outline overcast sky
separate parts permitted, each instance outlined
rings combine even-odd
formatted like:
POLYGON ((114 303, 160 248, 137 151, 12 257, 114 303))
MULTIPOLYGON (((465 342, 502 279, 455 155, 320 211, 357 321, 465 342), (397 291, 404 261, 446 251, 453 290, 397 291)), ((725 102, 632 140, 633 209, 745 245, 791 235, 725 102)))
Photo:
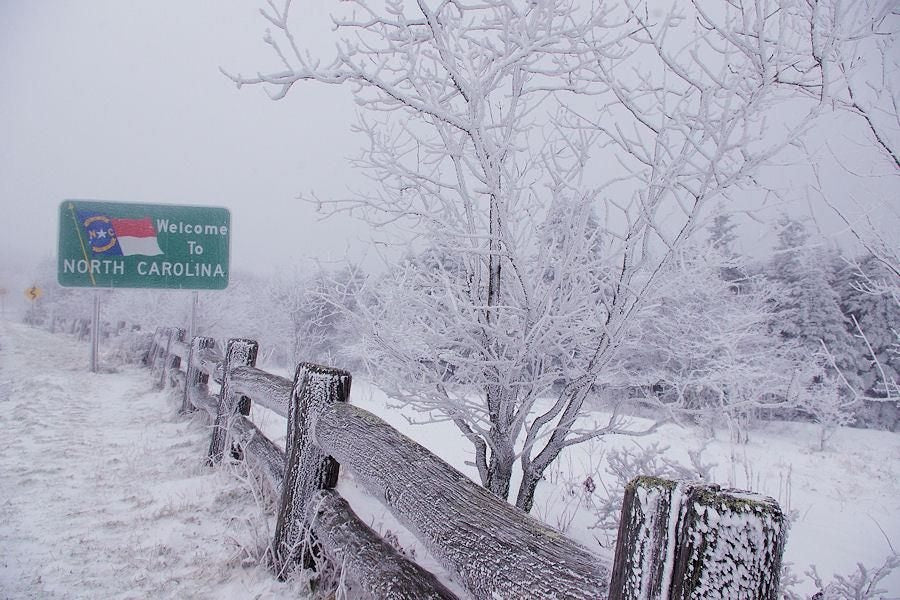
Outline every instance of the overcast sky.
MULTIPOLYGON (((348 247, 359 248, 360 228, 345 220, 320 222, 309 206, 295 199, 299 192, 314 190, 326 196, 343 193, 352 179, 344 159, 359 145, 349 130, 354 108, 348 89, 307 86, 279 102, 269 101, 261 88, 238 89, 219 72, 219 67, 250 73, 274 63, 261 39, 265 28, 255 1, 87 1, 83 2, 0 0, 0 198, 5 224, 0 244, 0 287, 22 287, 37 259, 56 256, 58 203, 66 198, 224 206, 232 211, 232 269, 269 271, 295 263, 302 256, 342 257, 348 247)), ((327 30, 325 2, 305 2, 303 31, 327 30)), ((322 45, 324 40, 304 37, 305 43, 322 45)))
MULTIPOLYGON (((272 103, 258 86, 239 90, 219 72, 219 67, 246 74, 278 66, 262 38, 267 23, 257 13, 263 1, 166 0, 0 1, 0 199, 5 228, 0 240, 0 284, 18 297, 33 277, 36 261, 55 257, 58 203, 67 198, 222 206, 232 211, 232 269, 266 272, 288 269, 310 255, 327 261, 362 251, 363 228, 346 219, 321 222, 310 206, 295 199, 298 193, 313 190, 325 197, 346 193, 348 185, 361 181, 345 162, 362 141, 349 131, 355 108, 348 88, 300 85, 281 101, 272 103)), ((301 45, 328 50, 328 0, 306 0, 294 7, 301 45)), ((897 193, 897 185, 890 185, 887 194, 897 193)))

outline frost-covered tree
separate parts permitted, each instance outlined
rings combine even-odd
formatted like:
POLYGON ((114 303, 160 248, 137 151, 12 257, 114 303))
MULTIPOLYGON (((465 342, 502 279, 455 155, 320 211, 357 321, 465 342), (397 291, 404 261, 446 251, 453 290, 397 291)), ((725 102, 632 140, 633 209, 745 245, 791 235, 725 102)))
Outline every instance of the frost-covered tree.
POLYGON ((892 0, 859 0, 852 2, 812 0, 786 5, 787 10, 797 17, 789 21, 798 34, 810 40, 803 53, 796 56, 797 62, 785 68, 778 76, 784 83, 795 86, 799 92, 825 101, 830 107, 853 120, 864 132, 889 172, 900 170, 900 61, 897 50, 900 39, 900 11, 892 0), (808 68, 822 71, 822 86, 809 87, 800 80, 792 82, 793 73, 803 73, 808 68))
POLYGON ((804 360, 798 365, 787 398, 798 415, 820 425, 818 450, 824 450, 837 428, 852 423, 854 419, 854 411, 858 404, 853 396, 847 393, 846 385, 834 368, 834 359, 824 347, 821 351, 810 356, 801 356, 804 360))
POLYGON ((350 329, 348 313, 352 312, 364 279, 358 267, 348 266, 330 271, 316 265, 303 273, 296 271, 288 276, 283 276, 270 281, 264 292, 275 312, 284 315, 285 325, 282 343, 286 351, 287 362, 292 366, 301 361, 317 362, 323 364, 337 364, 344 368, 356 367, 355 339, 350 329))
POLYGON ((839 271, 837 284, 842 310, 852 321, 850 328, 856 339, 858 360, 856 370, 860 380, 860 388, 868 397, 883 398, 896 395, 897 386, 900 381, 900 357, 897 352, 897 330, 900 326, 900 305, 888 294, 877 292, 880 286, 886 287, 893 275, 875 256, 867 255, 848 264, 842 260, 838 265, 839 271), (866 332, 864 339, 861 332, 866 332))
POLYGON ((779 233, 774 255, 767 267, 766 276, 780 287, 780 292, 773 302, 775 318, 772 325, 772 331, 784 339, 798 342, 808 355, 815 355, 824 350, 835 357, 837 367, 841 372, 853 376, 853 342, 848 330, 849 319, 842 313, 839 294, 832 285, 835 275, 832 270, 835 254, 820 242, 814 242, 800 221, 784 217, 778 223, 779 233))
POLYGON ((734 246, 737 239, 736 229, 737 225, 729 213, 720 211, 715 215, 711 224, 708 228, 709 240, 712 247, 718 254, 719 259, 723 262, 720 268, 720 276, 726 281, 731 283, 735 292, 739 292, 747 277, 746 270, 741 263, 743 262, 739 256, 734 246))
POLYGON ((862 404, 857 408, 858 423, 865 426, 896 430, 900 425, 900 305, 891 293, 886 292, 895 274, 876 257, 870 254, 858 259, 847 260, 842 258, 835 268, 837 272, 836 287, 841 299, 841 308, 851 321, 848 327, 854 342, 852 361, 854 392, 862 404))
POLYGON ((354 164, 370 175, 372 186, 346 200, 318 200, 324 207, 358 214, 372 225, 408 234, 453 259, 430 271, 406 262, 370 290, 381 300, 362 311, 370 345, 366 350, 382 385, 424 410, 453 421, 471 443, 482 484, 506 499, 516 460, 523 474, 515 503, 528 510, 541 475, 566 446, 624 430, 618 421, 583 430, 577 423, 583 407, 629 335, 633 320, 673 259, 701 225, 701 216, 738 186, 751 185, 754 171, 800 134, 821 109, 823 93, 810 100, 808 92, 826 89, 828 76, 821 64, 804 60, 815 40, 804 34, 805 13, 792 9, 796 3, 764 0, 751 4, 698 1, 665 9, 655 3, 638 1, 579 4, 566 0, 454 2, 353 1, 340 4, 334 23, 342 38, 333 56, 323 59, 303 51, 289 24, 290 1, 279 7, 273 0, 263 14, 275 30, 265 37, 280 65, 252 77, 230 76, 239 85, 264 85, 277 100, 301 82, 350 85, 362 110, 357 126, 367 143, 354 164), (779 119, 770 109, 794 94, 800 100, 793 115, 779 119), (557 238, 548 249, 537 242, 549 228, 557 238), (586 229, 591 214, 598 215, 597 231, 586 229))
POLYGON ((735 231, 737 226, 733 221, 732 217, 729 213, 720 212, 714 216, 712 223, 708 228, 711 246, 716 250, 725 258, 734 258, 736 255, 734 244, 737 239, 735 231))
MULTIPOLYGON (((826 88, 806 92, 824 98, 832 111, 824 115, 837 135, 828 135, 823 152, 810 151, 808 162, 812 165, 815 182, 809 189, 816 202, 826 205, 841 219, 852 236, 869 258, 864 268, 852 251, 845 258, 852 266, 853 285, 873 296, 900 306, 900 242, 896 234, 900 221, 895 199, 900 192, 900 50, 900 14, 895 3, 888 0, 861 0, 857 2, 798 2, 795 9, 808 14, 810 44, 804 64, 818 64, 828 75, 826 88), (855 194, 840 186, 829 184, 829 172, 836 171, 847 177, 864 181, 869 189, 855 194), (878 263, 878 275, 872 278, 872 260, 878 263), (845 152, 848 141, 853 152, 845 152)), ((879 400, 894 413, 900 399, 900 389, 891 378, 891 366, 882 364, 883 353, 869 351, 861 353, 873 362, 869 368, 861 367, 862 380, 851 383, 855 394, 871 409, 871 401, 879 400), (879 380, 876 384, 883 391, 880 397, 871 395, 873 372, 879 380)), ((870 345, 867 338, 900 340, 895 326, 872 325, 864 328, 855 323, 852 332, 863 346, 870 345)))
MULTIPOLYGON (((212 337, 224 343, 228 338, 248 338, 260 342, 258 363, 285 364, 289 362, 290 329, 288 312, 278 305, 266 291, 272 279, 255 273, 232 271, 228 287, 224 290, 204 291, 199 292, 195 328, 195 334, 212 337)), ((172 298, 183 312, 183 318, 179 321, 186 329, 190 316, 189 294, 177 292, 172 298)))
POLYGON ((645 402, 661 407, 676 418, 687 416, 706 425, 724 420, 736 441, 746 441, 748 424, 762 412, 784 411, 797 405, 797 395, 789 393, 796 377, 798 354, 795 342, 782 340, 768 332, 773 318, 773 287, 760 278, 746 278, 739 291, 723 274, 722 263, 740 270, 740 266, 714 246, 694 246, 685 249, 662 277, 648 304, 637 317, 634 334, 622 348, 623 384, 643 382, 645 402))

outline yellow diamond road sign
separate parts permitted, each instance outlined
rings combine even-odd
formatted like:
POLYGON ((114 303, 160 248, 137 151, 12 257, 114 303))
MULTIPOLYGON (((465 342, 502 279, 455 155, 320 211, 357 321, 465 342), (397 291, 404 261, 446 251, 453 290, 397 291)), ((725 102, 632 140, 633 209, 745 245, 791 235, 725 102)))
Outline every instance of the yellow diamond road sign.
POLYGON ((29 300, 34 301, 38 299, 42 294, 42 289, 34 285, 25 290, 25 295, 29 300))

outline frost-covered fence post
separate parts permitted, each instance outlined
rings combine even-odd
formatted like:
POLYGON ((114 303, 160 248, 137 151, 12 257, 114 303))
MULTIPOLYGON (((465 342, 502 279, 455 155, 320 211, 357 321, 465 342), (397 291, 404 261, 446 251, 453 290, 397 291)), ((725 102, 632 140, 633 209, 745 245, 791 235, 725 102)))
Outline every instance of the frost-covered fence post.
POLYGON ((786 530, 782 513, 776 502, 771 498, 696 482, 678 482, 652 477, 637 477, 626 486, 608 598, 612 600, 681 600, 718 597, 776 600, 786 530))
POLYGON ((159 340, 161 328, 157 327, 151 339, 151 344, 144 362, 149 368, 151 372, 151 376, 154 372, 154 365, 159 345, 159 340))
POLYGON ((78 334, 78 340, 83 341, 90 334, 91 330, 91 323, 89 319, 80 319, 79 322, 80 322, 78 334))
MULTIPOLYGON (((168 338, 171 331, 171 327, 161 327, 159 336, 156 357, 154 363, 154 369, 152 372, 154 378, 158 377, 158 372, 163 369, 163 367, 167 358, 167 348, 168 338)), ((153 384, 158 387, 158 383, 153 384)))
POLYGON ((682 516, 677 553, 672 576, 672 590, 670 596, 673 600, 687 600, 691 598, 746 598, 756 600, 777 600, 787 526, 782 511, 774 499, 757 494, 735 490, 719 490, 717 486, 699 486, 689 492, 682 516))
POLYGON ((351 375, 343 370, 306 363, 300 363, 296 370, 291 398, 288 408, 288 428, 285 447, 287 455, 285 478, 280 509, 276 525, 274 544, 274 570, 282 578, 293 561, 302 560, 305 567, 312 567, 317 553, 314 547, 306 520, 307 506, 316 491, 336 487, 340 464, 317 447, 312 437, 312 426, 324 407, 348 400, 351 384, 351 375))
POLYGON ((149 364, 151 371, 151 376, 155 378, 156 376, 156 371, 159 367, 165 350, 165 338, 169 328, 162 327, 158 327, 154 335, 151 348, 149 364))
POLYGON ((184 341, 185 331, 183 328, 173 328, 168 329, 168 334, 165 341, 165 348, 164 359, 161 368, 159 387, 166 388, 167 380, 170 368, 180 369, 180 357, 172 353, 173 343, 184 341))
POLYGON ((625 488, 612 573, 610 581, 609 600, 643 600, 668 599, 677 543, 677 526, 683 500, 689 484, 653 477, 640 476, 632 480, 625 488))
POLYGON ((191 343, 186 370, 185 384, 182 405, 180 412, 186 414, 194 411, 196 409, 190 399, 192 389, 208 383, 208 375, 201 370, 198 365, 200 352, 204 349, 214 347, 215 341, 212 337, 195 336, 191 341, 191 343))
POLYGON ((237 366, 255 366, 258 350, 258 344, 255 340, 241 339, 228 339, 223 365, 223 374, 217 412, 212 433, 208 456, 208 463, 217 464, 222 458, 226 444, 229 424, 234 415, 239 412, 245 415, 249 414, 250 408, 249 398, 244 397, 236 398, 231 389, 231 370, 237 366))

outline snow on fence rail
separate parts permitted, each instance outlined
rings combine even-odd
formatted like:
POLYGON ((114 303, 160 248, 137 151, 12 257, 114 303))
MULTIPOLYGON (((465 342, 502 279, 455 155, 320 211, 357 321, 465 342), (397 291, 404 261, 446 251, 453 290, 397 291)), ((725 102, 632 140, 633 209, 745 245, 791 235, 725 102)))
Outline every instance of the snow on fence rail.
MULTIPOLYGON (((87 339, 91 332, 91 318, 66 318, 55 316, 44 317, 26 314, 25 323, 34 326, 46 326, 51 333, 63 332, 73 335, 80 340, 87 339)), ((127 330, 132 331, 140 331, 140 325, 129 325, 124 321, 118 321, 117 323, 103 322, 101 326, 101 337, 108 338, 112 335, 117 335, 127 330)))
POLYGON ((335 490, 340 465, 348 468, 421 541, 474 598, 608 598, 612 600, 714 598, 776 599, 786 528, 780 508, 773 499, 705 484, 638 477, 627 487, 613 570, 585 548, 489 493, 430 452, 367 411, 348 403, 352 376, 343 370, 300 362, 293 381, 256 369, 257 342, 230 338, 222 354, 212 338, 196 337, 186 344, 182 328, 158 328, 145 361, 161 386, 176 385, 183 395, 182 412, 204 409, 215 422, 208 457, 210 464, 220 460, 226 451, 252 465, 280 502, 273 548, 273 569, 280 577, 297 562, 312 568, 335 564, 355 591, 377 598, 455 598, 454 594, 423 568, 405 558, 361 521, 335 490), (251 400, 287 418, 286 452, 267 439, 248 418, 251 400), (218 395, 209 391, 209 378, 221 385, 218 395))

